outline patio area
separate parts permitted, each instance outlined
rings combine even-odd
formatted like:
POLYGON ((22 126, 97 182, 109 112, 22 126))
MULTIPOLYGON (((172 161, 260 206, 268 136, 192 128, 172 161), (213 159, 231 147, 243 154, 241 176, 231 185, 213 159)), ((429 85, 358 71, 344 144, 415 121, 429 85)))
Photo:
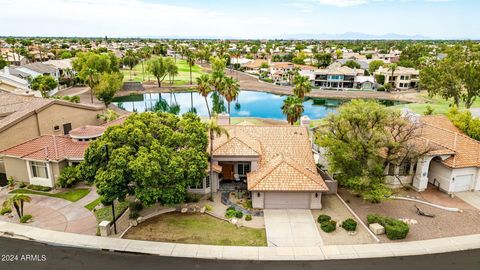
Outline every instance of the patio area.
MULTIPOLYGON (((444 206, 461 208, 462 212, 451 212, 416 202, 390 199, 378 204, 373 204, 365 201, 360 197, 356 196, 342 188, 338 190, 339 195, 343 198, 362 220, 366 222, 367 215, 374 213, 399 219, 410 219, 416 221, 416 224, 410 224, 410 231, 406 239, 397 241, 409 241, 433 239, 438 238, 476 234, 480 233, 480 211, 469 205, 458 198, 451 198, 445 194, 435 190, 430 190, 425 193, 420 193, 412 191, 403 192, 399 195, 420 199, 444 206), (436 216, 433 218, 417 215, 415 205, 421 208, 425 212, 436 216)), ((392 242, 384 235, 378 236, 382 242, 392 242)))

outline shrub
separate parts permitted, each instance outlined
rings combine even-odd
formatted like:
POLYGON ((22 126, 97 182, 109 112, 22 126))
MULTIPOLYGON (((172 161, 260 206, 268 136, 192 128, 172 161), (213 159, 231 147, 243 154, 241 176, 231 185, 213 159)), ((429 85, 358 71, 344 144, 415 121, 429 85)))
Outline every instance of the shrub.
POLYGON ((367 217, 367 223, 370 224, 374 223, 378 223, 382 225, 384 224, 385 219, 384 217, 377 214, 368 214, 367 217))
POLYGON ((12 212, 11 208, 7 207, 5 207, 0 210, 0 215, 4 215, 8 213, 11 213, 12 212))
POLYGON ((227 218, 231 218, 235 216, 236 212, 236 211, 237 210, 228 208, 226 211, 225 217, 227 218))
POLYGON ((200 198, 200 195, 196 194, 193 194, 187 193, 185 199, 185 201, 186 203, 199 202, 200 198))
POLYGON ((349 218, 342 222, 341 227, 345 229, 347 231, 355 231, 357 226, 357 222, 353 219, 349 218))
POLYGON ((143 209, 143 205, 141 202, 137 201, 132 201, 134 202, 129 202, 129 207, 130 211, 129 216, 130 219, 135 219, 139 217, 140 216, 139 212, 143 209))
POLYGON ((41 191, 46 192, 51 191, 51 187, 42 186, 38 185, 33 185, 31 184, 27 186, 27 188, 33 190, 37 191, 41 191))
POLYGON ((235 213, 235 217, 239 219, 241 219, 243 217, 243 213, 240 211, 236 211, 235 213))
POLYGON ((20 223, 26 223, 33 218, 32 215, 28 214, 24 215, 20 218, 20 223))
POLYGON ((129 218, 132 219, 136 219, 140 216, 139 212, 132 211, 130 210, 129 214, 129 218))
POLYGON ((332 232, 336 230, 336 221, 332 220, 327 220, 329 221, 325 221, 320 224, 321 229, 325 232, 328 233, 332 232))
POLYGON ((328 215, 320 214, 322 215, 319 215, 317 219, 318 223, 322 223, 324 222, 332 220, 330 219, 332 218, 328 215))
POLYGON ((229 210, 234 210, 236 209, 232 206, 231 206, 227 208, 227 212, 229 210))
POLYGON ((248 200, 243 203, 243 207, 246 209, 251 209, 253 208, 252 201, 250 200, 248 200))
POLYGON ((381 86, 380 85, 377 89, 377 91, 383 91, 381 92, 385 91, 385 87, 381 86))
POLYGON ((25 188, 27 185, 26 186, 25 182, 20 182, 19 187, 21 188, 25 188))
POLYGON ((8 176, 7 183, 8 185, 12 187, 15 185, 15 180, 11 175, 9 178, 8 176))
POLYGON ((248 221, 252 220, 252 216, 249 214, 248 213, 245 217, 245 220, 248 221))
POLYGON ((74 166, 68 166, 64 168, 63 168, 58 178, 58 184, 63 188, 71 187, 79 181, 80 181, 80 175, 78 167, 74 166))
POLYGON ((208 211, 212 211, 213 210, 213 206, 209 205, 211 204, 206 204, 205 206, 205 210, 208 211))
POLYGON ((409 231, 409 225, 406 223, 402 221, 393 219, 387 219, 385 226, 385 231, 388 239, 393 240, 402 239, 406 238, 407 235, 409 231))

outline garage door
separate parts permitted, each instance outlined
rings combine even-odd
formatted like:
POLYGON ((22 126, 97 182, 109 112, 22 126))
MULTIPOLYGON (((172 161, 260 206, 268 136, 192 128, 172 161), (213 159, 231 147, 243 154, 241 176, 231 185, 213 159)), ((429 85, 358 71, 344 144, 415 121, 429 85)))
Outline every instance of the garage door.
POLYGON ((462 175, 456 176, 454 182, 453 180, 454 188, 453 192, 456 192, 469 191, 470 189, 473 178, 473 174, 468 174, 470 175, 462 175))
POLYGON ((310 209, 310 194, 302 192, 265 192, 265 208, 268 209, 310 209))

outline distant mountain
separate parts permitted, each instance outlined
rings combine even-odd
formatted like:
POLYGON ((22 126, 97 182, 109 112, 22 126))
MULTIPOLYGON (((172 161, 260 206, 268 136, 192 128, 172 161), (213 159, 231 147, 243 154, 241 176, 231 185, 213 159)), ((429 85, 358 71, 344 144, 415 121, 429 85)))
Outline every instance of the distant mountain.
POLYGON ((323 33, 317 34, 289 34, 272 37, 272 39, 286 39, 303 40, 307 39, 326 40, 428 40, 433 38, 419 35, 414 35, 414 36, 391 33, 380 35, 375 35, 356 32, 347 32, 340 34, 327 34, 323 33))

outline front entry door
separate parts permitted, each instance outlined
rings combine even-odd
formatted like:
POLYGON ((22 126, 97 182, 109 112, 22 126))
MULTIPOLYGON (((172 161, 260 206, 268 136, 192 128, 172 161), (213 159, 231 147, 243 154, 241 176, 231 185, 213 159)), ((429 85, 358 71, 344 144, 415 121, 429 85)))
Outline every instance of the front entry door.
POLYGON ((233 174, 233 164, 222 164, 222 176, 224 180, 232 180, 234 179, 233 174))

